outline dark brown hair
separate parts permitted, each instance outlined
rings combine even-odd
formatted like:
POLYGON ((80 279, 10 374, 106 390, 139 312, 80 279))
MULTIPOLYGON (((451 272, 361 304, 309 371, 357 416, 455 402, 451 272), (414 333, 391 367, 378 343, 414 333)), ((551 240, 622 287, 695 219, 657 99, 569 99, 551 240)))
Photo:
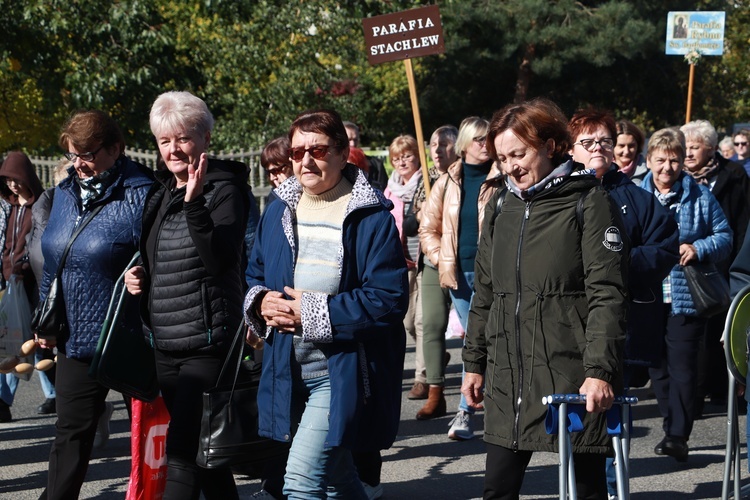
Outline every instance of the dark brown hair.
POLYGON ((591 132, 601 126, 606 128, 612 140, 616 142, 616 126, 614 118, 610 112, 589 108, 584 110, 580 110, 575 113, 571 119, 568 125, 572 140, 575 141, 578 136, 587 132, 591 132))
POLYGON ((121 155, 125 150, 125 142, 123 134, 118 124, 105 112, 98 110, 83 110, 74 112, 63 125, 59 139, 59 144, 63 150, 67 151, 70 143, 81 152, 93 152, 101 146, 108 150, 116 145, 121 155))
POLYGON ((493 160, 498 161, 494 143, 495 138, 507 130, 511 130, 527 146, 538 149, 551 139, 554 143, 552 160, 555 165, 563 162, 571 146, 571 140, 567 125, 567 119, 559 107, 553 102, 545 98, 537 98, 520 104, 511 104, 494 113, 489 126, 486 145, 488 153, 493 160))
POLYGON ((622 135, 632 135, 636 142, 636 150, 640 153, 643 149, 645 141, 645 134, 637 125, 627 120, 620 120, 616 122, 616 128, 617 136, 622 135))
POLYGON ((267 170, 270 165, 276 165, 291 168, 292 164, 289 158, 289 153, 290 143, 289 138, 285 136, 281 136, 270 141, 263 149, 260 156, 260 161, 263 168, 267 170))
POLYGON ((288 136, 291 145, 294 134, 298 131, 309 133, 316 133, 324 135, 332 139, 334 143, 334 149, 340 152, 344 151, 349 145, 345 127, 339 114, 335 110, 319 109, 304 112, 296 117, 290 128, 288 136))

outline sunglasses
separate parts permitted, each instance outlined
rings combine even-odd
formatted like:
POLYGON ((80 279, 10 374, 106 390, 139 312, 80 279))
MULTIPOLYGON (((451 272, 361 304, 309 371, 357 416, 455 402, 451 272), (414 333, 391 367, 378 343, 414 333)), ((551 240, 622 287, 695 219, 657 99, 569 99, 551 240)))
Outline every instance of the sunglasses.
POLYGON ((87 152, 79 154, 70 152, 63 153, 63 155, 67 160, 71 161, 75 161, 76 158, 80 158, 83 162, 89 162, 94 161, 96 153, 97 153, 103 148, 103 144, 99 148, 92 152, 87 152))
POLYGON ((294 161, 299 162, 305 157, 305 153, 309 153, 313 159, 318 160, 323 160, 327 155, 331 146, 322 146, 314 146, 310 148, 306 148, 300 147, 290 149, 290 159, 294 161))
POLYGON ((748 145, 748 142, 734 142, 734 145, 737 146, 743 146, 743 147, 748 145))
POLYGON ((278 166, 276 167, 267 169, 267 174, 270 176, 274 176, 274 177, 284 173, 287 168, 290 168, 287 166, 278 166))

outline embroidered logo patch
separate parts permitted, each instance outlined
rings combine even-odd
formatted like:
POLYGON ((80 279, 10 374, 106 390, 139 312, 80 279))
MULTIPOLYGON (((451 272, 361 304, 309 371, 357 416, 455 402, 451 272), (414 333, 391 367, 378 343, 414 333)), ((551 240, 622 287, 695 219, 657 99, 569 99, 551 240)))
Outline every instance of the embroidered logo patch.
POLYGON ((608 249, 612 251, 618 252, 622 250, 623 246, 623 242, 621 237, 620 230, 614 226, 609 226, 605 231, 605 237, 602 243, 608 249))

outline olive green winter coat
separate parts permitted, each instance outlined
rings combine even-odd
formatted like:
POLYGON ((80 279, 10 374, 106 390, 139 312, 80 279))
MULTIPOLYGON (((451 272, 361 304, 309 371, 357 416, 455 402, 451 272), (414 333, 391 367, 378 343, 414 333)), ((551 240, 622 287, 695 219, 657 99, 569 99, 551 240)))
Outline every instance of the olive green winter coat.
MULTIPOLYGON (((590 175, 574 175, 539 193, 526 203, 510 192, 505 197, 501 211, 495 218, 487 212, 476 259, 474 295, 470 312, 463 358, 467 372, 485 374, 485 441, 514 450, 557 451, 557 437, 546 433, 544 396, 557 393, 577 393, 587 376, 612 383, 616 395, 622 391, 622 362, 625 333, 628 245, 619 215, 597 179, 590 175)), ((584 431, 572 435, 573 451, 577 453, 604 453, 610 450, 604 414, 586 414, 584 431)), ((485 210, 495 210, 492 199, 485 210)))

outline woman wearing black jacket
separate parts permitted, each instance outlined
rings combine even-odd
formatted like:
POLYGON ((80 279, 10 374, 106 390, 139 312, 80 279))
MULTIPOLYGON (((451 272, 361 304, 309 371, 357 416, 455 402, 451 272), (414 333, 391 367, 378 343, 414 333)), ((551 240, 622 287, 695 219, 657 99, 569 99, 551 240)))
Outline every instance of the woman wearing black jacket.
POLYGON ((127 289, 134 295, 142 294, 141 311, 145 333, 155 349, 159 385, 171 418, 166 447, 168 470, 164 499, 197 499, 202 491, 207 500, 239 498, 230 469, 201 469, 195 462, 198 447, 202 404, 202 393, 215 385, 233 335, 242 320, 243 284, 241 270, 241 253, 248 209, 245 165, 239 163, 207 159, 206 152, 214 119, 203 101, 187 92, 168 92, 158 97, 151 109, 150 124, 167 169, 156 173, 156 181, 147 196, 144 209, 141 245, 142 265, 132 269, 126 276, 127 289))

